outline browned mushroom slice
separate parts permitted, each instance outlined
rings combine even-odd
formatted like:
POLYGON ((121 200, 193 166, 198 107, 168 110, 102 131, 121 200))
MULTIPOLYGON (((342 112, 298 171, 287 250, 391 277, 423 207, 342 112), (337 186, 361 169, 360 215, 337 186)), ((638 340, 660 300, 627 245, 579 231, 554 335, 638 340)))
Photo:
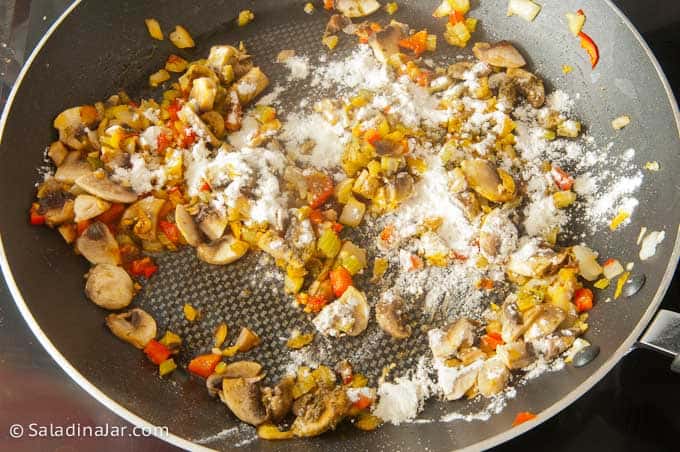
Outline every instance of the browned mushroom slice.
POLYGON ((246 352, 259 345, 261 341, 258 335, 246 327, 242 327, 234 346, 240 352, 246 352))
POLYGON ((352 25, 352 21, 347 17, 341 14, 333 14, 330 18, 327 24, 324 32, 324 36, 334 35, 338 33, 347 27, 352 25))
POLYGON ((178 229, 187 243, 192 246, 196 247, 202 242, 200 233, 192 217, 187 211, 185 206, 181 204, 177 204, 175 211, 175 221, 178 229))
POLYGON ((217 265, 227 265, 241 258, 248 251, 248 243, 236 239, 230 234, 210 244, 202 243, 197 246, 197 255, 199 259, 210 264, 217 265))
POLYGON ((496 353, 497 355, 509 369, 514 370, 523 368, 531 364, 534 360, 534 356, 532 348, 527 346, 526 342, 520 341, 516 341, 507 344, 499 345, 496 349, 496 353))
POLYGON ((211 212, 204 216, 199 223, 200 230, 206 235, 209 240, 214 241, 220 239, 223 235, 228 223, 228 219, 224 216, 221 215, 216 212, 211 212))
POLYGON ((480 250, 485 257, 492 259, 499 255, 505 257, 515 250, 517 243, 517 229, 513 222, 509 219, 509 212, 499 209, 494 209, 485 217, 480 231, 479 242, 480 250))
POLYGON ((85 287, 86 294, 90 300, 99 306, 111 310, 117 310, 127 307, 131 302, 134 296, 134 292, 133 281, 125 270, 118 266, 107 264, 98 264, 89 271, 85 287))
POLYGON ((390 292, 384 294, 376 305, 376 319, 380 328, 391 336, 396 339, 404 339, 410 336, 411 332, 411 326, 406 323, 405 309, 403 301, 400 297, 390 292))
POLYGON ((558 252, 547 246, 546 244, 535 239, 528 240, 524 239, 517 251, 512 254, 508 263, 507 271, 522 276, 539 278, 555 272, 565 261, 568 257, 568 253, 565 251, 558 252))
POLYGON ((530 341, 550 334, 556 330, 566 317, 566 315, 564 311, 558 307, 547 304, 544 304, 530 308, 537 310, 537 313, 529 313, 533 314, 531 323, 529 324, 525 318, 524 323, 529 325, 524 334, 525 341, 530 341))
POLYGON ((468 347, 472 345, 474 341, 474 326, 471 321, 465 318, 461 318, 452 324, 444 332, 440 329, 433 329, 428 332, 429 344, 434 356, 440 358, 447 358, 453 355, 460 347, 468 347))
POLYGON ((118 314, 109 314, 106 318, 106 324, 115 336, 131 344, 137 348, 143 349, 149 341, 155 338, 157 333, 157 328, 155 320, 147 313, 141 309, 136 308, 127 312, 118 314))
POLYGON ((55 172, 54 178, 59 182, 68 183, 72 184, 79 178, 85 175, 90 174, 93 172, 91 165, 87 162, 81 159, 79 152, 75 151, 69 153, 64 159, 62 163, 55 172))
POLYGON ((98 221, 90 225, 76 241, 76 247, 77 251, 93 264, 104 264, 119 265, 121 261, 119 247, 117 242, 106 225, 98 221))
POLYGON ((341 297, 333 302, 325 306, 312 322, 322 334, 332 336, 344 336, 342 335, 356 336, 362 333, 367 327, 370 309, 364 294, 352 286, 349 286, 345 291, 341 297))
POLYGON ((131 203, 137 201, 137 195, 130 190, 110 180, 103 170, 87 174, 80 177, 75 181, 76 185, 92 195, 107 201, 118 203, 131 203))
POLYGON ((58 167, 63 163, 65 159, 68 154, 68 150, 61 141, 54 141, 50 146, 48 150, 48 155, 52 160, 54 164, 58 167))
POLYGON ((380 8, 380 3, 375 0, 336 0, 334 7, 344 15, 351 18, 355 18, 364 17, 374 13, 380 8))
POLYGON ((97 111, 91 104, 86 106, 72 107, 60 113, 54 120, 53 125, 59 132, 59 140, 73 149, 81 149, 84 145, 78 137, 84 133, 85 127, 94 128, 99 120, 99 116, 97 111))
POLYGON ((73 221, 74 217, 74 202, 70 195, 57 187, 53 187, 51 183, 46 194, 39 200, 40 212, 45 218, 46 224, 51 227, 57 226, 61 224, 73 221))
POLYGON ((398 42, 405 37, 405 26, 398 23, 393 23, 381 30, 370 35, 368 42, 374 52, 376 59, 385 64, 391 56, 400 52, 398 42))
POLYGON ((447 75, 455 79, 460 80, 465 80, 465 73, 469 71, 474 65, 474 63, 469 61, 461 61, 452 64, 448 66, 447 71, 447 75))
POLYGON ((527 100, 534 108, 538 108, 542 107, 545 101, 545 88, 542 80, 534 74, 523 69, 515 68, 508 68, 507 72, 507 76, 518 86, 521 93, 525 96, 527 100))
POLYGON ((498 393, 504 389, 510 376, 510 372, 504 363, 497 357, 493 357, 484 362, 477 376, 477 387, 480 393, 486 397, 490 397, 498 393))
POLYGON ((501 41, 495 44, 491 44, 484 42, 476 42, 472 50, 476 58, 493 66, 509 68, 516 68, 524 66, 526 62, 520 52, 510 43, 506 41, 501 41))
POLYGON ((240 50, 232 46, 226 45, 220 45, 211 47, 208 59, 208 64, 217 74, 224 83, 230 83, 235 79, 240 78, 252 68, 252 60, 251 56, 240 50))
POLYGON ((292 391, 295 381, 293 377, 288 376, 283 378, 274 388, 265 387, 262 391, 263 395, 263 402, 269 419, 273 422, 279 422, 289 414, 292 408, 293 402, 293 393, 292 391))
POLYGON ((242 421, 252 425, 257 426, 267 421, 267 414, 264 406, 262 402, 262 395, 259 380, 256 376, 254 380, 250 378, 233 378, 223 379, 222 384, 222 390, 220 393, 220 398, 228 407, 235 416, 242 421))
POLYGON ((228 364, 222 372, 210 375, 206 380, 206 386, 210 395, 213 396, 217 395, 220 391, 222 387, 222 380, 226 378, 242 378, 251 379, 261 375, 262 367, 259 363, 252 361, 237 361, 228 364))
POLYGON ((246 105, 252 101, 261 93, 265 90, 269 83, 268 77, 263 73, 259 67, 253 67, 242 77, 234 84, 234 89, 238 96, 241 105, 246 105))
POLYGON ((579 332, 573 329, 564 329, 547 336, 532 340, 529 344, 533 352, 545 360, 552 360, 569 349, 576 339, 579 332))
POLYGON ((505 171, 496 167, 493 163, 483 159, 462 160, 461 167, 469 185, 481 196, 493 202, 501 203, 511 201, 515 195, 515 184, 513 178, 505 171))
POLYGON ((298 416, 293 423, 291 429, 296 436, 303 437, 310 437, 319 435, 324 432, 335 428, 336 426, 346 413, 350 405, 350 402, 346 394, 345 389, 340 386, 332 390, 324 389, 319 389, 305 399, 305 404, 297 407, 296 411, 298 416))

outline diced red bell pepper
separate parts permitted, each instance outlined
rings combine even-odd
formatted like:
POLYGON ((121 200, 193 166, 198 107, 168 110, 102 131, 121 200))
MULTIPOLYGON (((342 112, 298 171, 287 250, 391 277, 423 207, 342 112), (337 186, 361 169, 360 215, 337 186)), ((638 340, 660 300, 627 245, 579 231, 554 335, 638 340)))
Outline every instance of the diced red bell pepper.
POLYGON ((364 134, 364 138, 366 142, 372 145, 376 145, 374 144, 381 139, 381 135, 380 134, 377 130, 373 129, 368 129, 364 134))
POLYGON ((181 138, 181 142, 183 147, 186 148, 194 144, 197 138, 197 134, 191 129, 190 128, 186 128, 181 138))
POLYGON ((380 234, 380 239, 385 242, 389 242, 393 237, 395 232, 395 226, 393 225, 386 225, 380 234))
POLYGON ((582 31, 579 33, 580 43, 581 47, 585 49, 589 56, 591 62, 591 66, 594 70, 599 61, 599 51, 598 47, 594 41, 589 35, 582 31))
POLYGON ((337 233, 339 233, 343 230, 344 226, 342 224, 335 222, 332 226, 333 231, 337 233))
POLYGON ((322 295, 309 295, 305 306, 310 308, 311 312, 320 312, 323 307, 328 303, 328 299, 322 295))
POLYGON ((330 272, 330 280, 334 295, 338 297, 342 296, 345 291, 353 284, 352 276, 348 270, 342 266, 340 266, 330 272))
POLYGON ((153 339, 144 347, 144 352, 147 356, 154 364, 159 365, 170 357, 171 353, 169 349, 165 345, 153 339))
POLYGON ((569 190, 573 187, 574 179, 570 175, 559 167, 553 165, 551 170, 551 174, 555 182, 560 189, 561 190, 569 190))
POLYGON ((161 220, 159 222, 159 226, 162 231, 169 240, 174 244, 180 243, 180 235, 179 231, 177 227, 174 223, 167 221, 161 220))
POLYGON ((426 30, 422 30, 404 39, 403 39, 398 42, 398 46, 412 50, 417 57, 427 49, 427 38, 428 34, 426 30))
POLYGON ((169 136, 164 133, 160 133, 158 136, 157 141, 157 153, 162 155, 168 147, 172 144, 172 140, 169 136))
POLYGON ((211 188, 208 182, 205 182, 201 185, 200 190, 201 191, 206 192, 210 192, 211 190, 211 188))
POLYGON ((454 12, 453 13, 449 15, 449 19, 448 20, 450 24, 454 25, 460 22, 464 22, 465 21, 465 17, 463 13, 454 10, 454 12))
POLYGON ((181 107, 180 103, 178 99, 176 99, 167 107, 168 115, 169 113, 169 117, 172 121, 176 121, 180 118, 178 118, 178 113, 181 108, 181 107))
POLYGON ((204 378, 208 378, 214 371, 216 367, 221 360, 222 356, 217 354, 207 354, 205 355, 200 355, 191 360, 188 366, 188 370, 192 373, 196 375, 200 376, 204 378))
POLYGON ((322 172, 318 172, 306 177, 306 180, 309 192, 311 196, 310 206, 312 209, 316 209, 322 205, 330 198, 334 191, 334 187, 333 180, 326 174, 322 172))
POLYGON ((76 227, 78 237, 79 236, 81 236, 90 225, 91 224, 90 220, 83 220, 78 222, 77 221, 76 227))
POLYGON ((334 7, 334 0, 324 0, 323 3, 325 9, 328 10, 332 10, 334 7))
POLYGON ((370 398, 363 395, 359 395, 359 399, 352 404, 353 408, 357 409, 358 410, 362 410, 369 407, 373 403, 373 399, 370 398))
POLYGON ((537 416, 534 414, 530 412, 519 412, 516 416, 512 424, 513 427, 536 418, 537 416))
POLYGON ((594 296, 592 291, 588 288, 580 288, 575 291, 574 296, 574 304, 576 305, 576 309, 578 313, 586 312, 592 309, 594 296))
POLYGON ((123 214, 126 208, 124 204, 118 203, 113 203, 109 209, 95 218, 103 223, 108 225, 113 224, 119 220, 123 214))
POLYGON ((418 73, 418 74, 416 78, 416 82, 419 86, 423 87, 427 87, 429 85, 430 81, 431 74, 430 71, 422 70, 418 73))
POLYGON ((158 267, 149 256, 143 258, 132 261, 129 266, 129 272, 134 276, 143 276, 148 279, 158 270, 158 267))
POLYGON ((322 223, 324 219, 323 215, 321 211, 317 209, 312 209, 309 215, 309 217, 310 221, 315 224, 319 224, 322 223))
POLYGON ((45 222, 45 216, 39 213, 39 207, 40 207, 38 203, 33 203, 29 212, 29 216, 30 224, 33 225, 43 225, 45 222))
POLYGON ((483 350, 496 350, 497 346, 502 345, 504 342, 500 334, 493 332, 484 335, 480 338, 481 344, 483 350))

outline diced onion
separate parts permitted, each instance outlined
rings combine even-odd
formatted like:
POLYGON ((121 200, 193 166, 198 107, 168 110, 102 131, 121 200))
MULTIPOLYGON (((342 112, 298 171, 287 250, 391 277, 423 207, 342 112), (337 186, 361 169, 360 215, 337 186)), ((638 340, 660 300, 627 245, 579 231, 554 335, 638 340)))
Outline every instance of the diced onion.
POLYGON ((603 267, 603 271, 604 277, 610 280, 614 278, 625 271, 622 265, 618 260, 614 259, 609 259, 603 267))
POLYGON ((570 13, 566 13, 566 16, 569 30, 574 36, 578 36, 582 29, 585 23, 586 16, 582 14, 578 14, 569 12, 570 13))
POLYGON ((603 270, 601 266, 597 262, 596 255, 592 250, 587 247, 579 245, 572 247, 574 256, 578 264, 579 273, 585 280, 592 281, 596 280, 603 270))
POLYGON ((533 21, 539 13, 542 7, 530 0, 509 0, 508 4, 507 15, 509 16, 516 15, 528 21, 533 21))

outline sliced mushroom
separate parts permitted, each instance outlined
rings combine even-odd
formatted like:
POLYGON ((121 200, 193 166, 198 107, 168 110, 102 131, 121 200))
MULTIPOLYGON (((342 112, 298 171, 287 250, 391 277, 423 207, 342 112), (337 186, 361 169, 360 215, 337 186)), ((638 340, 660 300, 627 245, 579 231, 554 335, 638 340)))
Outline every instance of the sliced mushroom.
POLYGON ((453 198, 457 205, 461 208, 468 220, 472 221, 480 215, 481 211, 481 206, 480 201, 478 197, 475 193, 470 190, 465 190, 465 191, 455 194, 453 198))
POLYGON ((345 290, 341 297, 333 302, 325 306, 312 322, 322 334, 332 336, 341 336, 343 335, 356 336, 362 333, 367 327, 370 309, 364 294, 356 289, 352 285, 345 290))
POLYGON ((199 137, 206 140, 211 145, 215 146, 219 145, 219 140, 214 135, 210 129, 202 120, 199 116, 191 107, 189 103, 187 103, 178 111, 178 117, 185 123, 192 127, 199 137))
POLYGON ((299 414, 291 426, 291 430, 297 437, 313 437, 332 429, 336 426, 346 413, 350 405, 350 402, 346 394, 345 389, 340 386, 332 390, 324 389, 316 390, 309 398, 305 398, 307 403, 296 410, 299 414))
POLYGON ((544 304, 530 308, 538 312, 530 312, 526 314, 533 320, 529 323, 526 318, 524 321, 525 324, 529 325, 524 334, 525 341, 530 341, 550 334, 556 330, 566 317, 566 315, 564 311, 558 307, 548 304, 544 304))
POLYGON ((516 249, 518 238, 518 233, 516 227, 509 217, 509 213, 501 209, 494 209, 485 217, 480 231, 479 243, 480 249, 483 255, 491 260, 497 256, 506 257, 516 249))
POLYGON ((500 345, 496 348, 496 354, 510 370, 514 370, 523 368, 531 364, 534 360, 534 356, 532 348, 527 346, 526 342, 520 341, 517 341, 500 345))
POLYGON ((65 159, 68 154, 68 150, 61 141, 54 141, 50 146, 48 150, 48 155, 52 160, 55 166, 59 167, 63 163, 65 159))
POLYGON ((411 332, 411 326, 406 323, 405 310, 403 300, 398 296, 390 292, 386 292, 375 306, 376 314, 376 319, 380 328, 391 336, 396 339, 404 339, 410 336, 411 332))
POLYGON ((474 65, 474 63, 469 61, 461 61, 452 64, 448 66, 447 71, 447 75, 455 79, 460 80, 465 80, 465 73, 469 71, 474 65))
POLYGON ((554 273, 564 262, 569 257, 566 251, 557 252, 538 239, 528 239, 524 238, 520 240, 520 247, 510 257, 507 268, 508 272, 523 276, 538 278, 554 273))
POLYGON ((202 242, 199 230, 198 230, 192 216, 188 212, 183 204, 177 204, 175 211, 175 221, 178 229, 187 243, 192 246, 196 247, 202 242))
POLYGON ((347 27, 352 25, 352 21, 347 17, 343 15, 339 14, 333 14, 330 18, 325 27, 324 36, 334 35, 341 31, 347 27))
POLYGON ((527 100, 534 108, 538 108, 542 107, 545 101, 545 88, 542 80, 534 74, 523 69, 515 68, 509 68, 507 71, 507 76, 518 86, 521 93, 525 96, 527 100))
POLYGON ((227 265, 241 258, 248 251, 248 243, 235 239, 230 233, 222 238, 209 244, 202 243, 197 246, 197 255, 199 259, 210 264, 217 265, 227 265))
POLYGON ((217 395, 220 391, 222 387, 222 380, 226 378, 240 378, 251 379, 260 375, 263 367, 258 363, 253 361, 237 361, 228 364, 222 372, 210 375, 206 380, 206 386, 210 395, 213 396, 217 395))
POLYGON ((213 109, 215 98, 217 94, 217 85, 216 81, 208 77, 201 77, 194 80, 192 86, 190 93, 190 98, 196 101, 199 111, 205 112, 213 109))
POLYGON ((235 83, 233 88, 237 94, 241 105, 246 105, 255 99, 258 95, 264 91, 269 84, 269 78, 263 73, 259 67, 253 67, 235 83))
POLYGON ((228 223, 228 219, 224 216, 220 215, 216 212, 211 212, 204 217, 199 223, 200 230, 207 236, 209 240, 214 241, 220 239, 223 235, 228 223))
POLYGON ((40 212, 45 218, 45 221, 48 226, 53 227, 65 223, 73 221, 74 217, 74 202, 70 194, 63 191, 58 185, 54 187, 50 184, 45 195, 39 200, 40 212))
POLYGON ((564 329, 547 336, 532 340, 529 344, 533 353, 540 356, 543 360, 552 360, 569 349, 577 338, 578 332, 572 329, 564 329))
POLYGON ((83 144, 77 137, 84 132, 85 127, 94 128, 99 120, 98 112, 95 107, 86 104, 85 106, 73 107, 61 112, 54 120, 53 125, 59 132, 59 140, 70 147, 78 150, 82 148, 83 144))
POLYGON ((220 395, 221 400, 225 403, 234 415, 242 421, 252 425, 257 426, 267 421, 267 414, 264 406, 262 402, 262 397, 259 379, 255 376, 254 382, 252 378, 233 378, 223 379, 220 395))
POLYGON ((131 302, 134 296, 134 289, 132 280, 126 271, 122 268, 114 265, 106 264, 98 264, 89 271, 85 287, 85 291, 88 298, 100 307, 111 310, 117 310, 127 307, 131 302))
POLYGON ((490 397, 498 393, 504 389, 510 376, 510 372, 500 358, 494 357, 484 362, 477 376, 477 387, 480 393, 486 397, 490 397))
POLYGON ((107 226, 98 220, 90 225, 76 241, 76 249, 81 254, 92 264, 104 264, 119 265, 121 261, 119 247, 117 242, 107 226))
POLYGON ((460 399, 475 385, 479 371, 483 364, 483 360, 478 360, 467 366, 454 368, 443 366, 437 366, 438 374, 438 381, 446 399, 451 401, 460 399))
POLYGON ((273 388, 265 387, 262 391, 263 396, 262 398, 268 418, 275 423, 284 419, 291 411, 293 403, 293 388, 295 381, 294 377, 286 376, 273 388))
POLYGON ((157 328, 155 320, 147 313, 141 309, 136 308, 127 312, 116 314, 109 314, 106 318, 106 324, 115 336, 131 344, 139 349, 143 349, 149 341, 155 338, 157 333, 157 328))
POLYGON ((474 341, 474 326, 471 321, 465 318, 461 318, 449 326, 445 332, 438 328, 428 331, 429 345, 434 356, 438 358, 448 358, 457 352, 460 347, 470 347, 474 341))
POLYGON ((518 86, 505 72, 499 72, 491 75, 488 80, 489 88, 497 92, 498 101, 504 104, 508 109, 512 109, 516 102, 520 91, 518 86))
POLYGON ((380 3, 375 0, 336 0, 334 7, 347 17, 354 18, 364 17, 374 13, 380 8, 380 3))
POLYGON ((137 195, 130 190, 118 184, 111 181, 106 175, 104 171, 101 170, 84 175, 78 178, 75 182, 79 187, 91 194, 107 201, 119 203, 131 203, 137 201, 137 195))
POLYGON ((65 158, 62 163, 55 172, 54 177, 58 182, 73 184, 78 178, 92 173, 93 171, 91 166, 88 162, 81 160, 80 152, 76 151, 71 151, 65 158))
POLYGON ((211 47, 208 59, 208 64, 217 74, 224 83, 231 83, 236 78, 240 78, 252 68, 252 58, 244 52, 232 46, 224 45, 220 45, 211 47))
POLYGON ((481 196, 493 202, 501 203, 511 201, 515 195, 515 184, 513 178, 505 171, 496 167, 493 163, 483 159, 462 160, 461 166, 467 181, 471 188, 481 196))
POLYGON ((121 224, 127 227, 132 226, 134 234, 142 240, 151 242, 156 240, 159 216, 161 211, 166 201, 152 196, 148 196, 129 206, 124 213, 121 219, 121 224))
POLYGON ((484 42, 476 42, 472 50, 476 58, 493 66, 509 68, 518 68, 526 65, 526 61, 518 50, 510 43, 506 41, 501 41, 495 44, 491 44, 484 42))
POLYGON ((76 196, 74 208, 75 216, 74 221, 78 222, 94 218, 108 210, 111 206, 111 204, 96 197, 91 195, 86 195, 85 194, 76 196))
POLYGON ((393 23, 381 30, 370 35, 368 41, 375 55, 376 59, 385 64, 391 56, 400 52, 399 41, 405 37, 406 31, 404 25, 397 23, 393 23))

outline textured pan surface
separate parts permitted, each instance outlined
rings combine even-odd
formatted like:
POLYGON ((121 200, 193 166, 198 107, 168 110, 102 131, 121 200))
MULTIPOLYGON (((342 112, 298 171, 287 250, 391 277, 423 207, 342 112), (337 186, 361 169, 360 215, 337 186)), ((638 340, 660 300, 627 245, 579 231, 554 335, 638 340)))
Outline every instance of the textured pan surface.
MULTIPOLYGON (((213 436, 236 424, 225 407, 209 398, 201 385, 178 372, 168 381, 160 381, 143 355, 109 335, 102 321, 105 314, 84 298, 82 275, 88 267, 83 259, 75 257, 55 232, 28 227, 23 215, 33 196, 32 186, 45 144, 54 139, 50 125, 53 117, 66 107, 103 98, 123 87, 133 95, 143 94, 147 75, 157 69, 173 49, 167 40, 161 43, 149 39, 141 19, 156 16, 168 31, 176 22, 185 25, 195 37, 199 47, 185 56, 203 56, 212 44, 245 41, 256 60, 275 81, 284 73, 272 62, 279 50, 291 48, 314 57, 323 52, 319 39, 328 16, 320 10, 310 17, 302 12, 303 2, 271 1, 216 1, 191 4, 177 1, 139 2, 85 2, 78 6, 50 38, 24 78, 7 121, 0 150, 0 194, 5 209, 0 221, 3 244, 15 281, 38 324, 69 362, 89 381, 117 403, 150 422, 168 426, 171 432, 214 448, 228 449, 245 436, 238 434, 213 436), (245 6, 255 10, 256 22, 238 30, 232 20, 245 6)), ((549 3, 533 24, 505 16, 505 0, 487 1, 473 6, 472 16, 481 18, 481 30, 474 39, 511 39, 520 45, 539 74, 571 94, 580 93, 576 111, 602 146, 613 140, 615 151, 635 147, 637 164, 656 159, 663 170, 646 178, 638 196, 641 202, 632 225, 613 235, 606 233, 585 240, 605 254, 632 261, 638 252, 634 243, 640 226, 666 230, 667 238, 654 259, 635 268, 647 274, 647 286, 633 299, 599 306, 593 313, 588 339, 602 347, 601 356, 589 367, 545 375, 520 390, 504 412, 487 421, 417 424, 386 427, 367 435, 346 426, 322 438, 298 442, 249 444, 263 450, 281 450, 300 446, 313 450, 445 450, 474 445, 507 431, 517 410, 540 412, 556 404, 597 371, 620 356, 616 353, 660 294, 655 295, 669 262, 680 216, 675 176, 680 169, 678 130, 671 102, 644 48, 614 10, 604 2, 588 2, 589 30, 600 46, 602 60, 596 72, 591 71, 584 54, 563 23, 564 12, 576 9, 577 1, 549 3), (630 126, 615 134, 609 121, 624 112, 634 118, 630 126), (561 73, 562 64, 572 64, 576 70, 567 77, 561 73)), ((310 325, 280 292, 281 282, 272 269, 259 263, 256 255, 227 268, 214 268, 197 261, 190 250, 161 257, 161 272, 148 283, 137 303, 155 314, 162 332, 166 327, 183 335, 190 345, 186 356, 207 349, 214 324, 226 320, 233 336, 241 325, 250 327, 263 336, 264 345, 247 355, 262 361, 276 375, 288 361, 282 339, 293 326, 308 330, 310 325), (200 324, 191 326, 182 318, 181 307, 187 301, 205 312, 200 324)), ((400 346, 369 330, 365 336, 343 342, 350 356, 358 350, 373 363, 376 372, 402 349, 416 357, 420 350, 408 343, 400 346)), ((431 16, 435 1, 402 1, 396 19, 441 32, 442 23, 435 24, 431 16)), ((430 403, 421 417, 431 419, 465 405, 430 403)), ((309 91, 303 81, 287 91, 303 96, 309 91)), ((450 56, 457 52, 441 43, 440 48, 450 56)))

